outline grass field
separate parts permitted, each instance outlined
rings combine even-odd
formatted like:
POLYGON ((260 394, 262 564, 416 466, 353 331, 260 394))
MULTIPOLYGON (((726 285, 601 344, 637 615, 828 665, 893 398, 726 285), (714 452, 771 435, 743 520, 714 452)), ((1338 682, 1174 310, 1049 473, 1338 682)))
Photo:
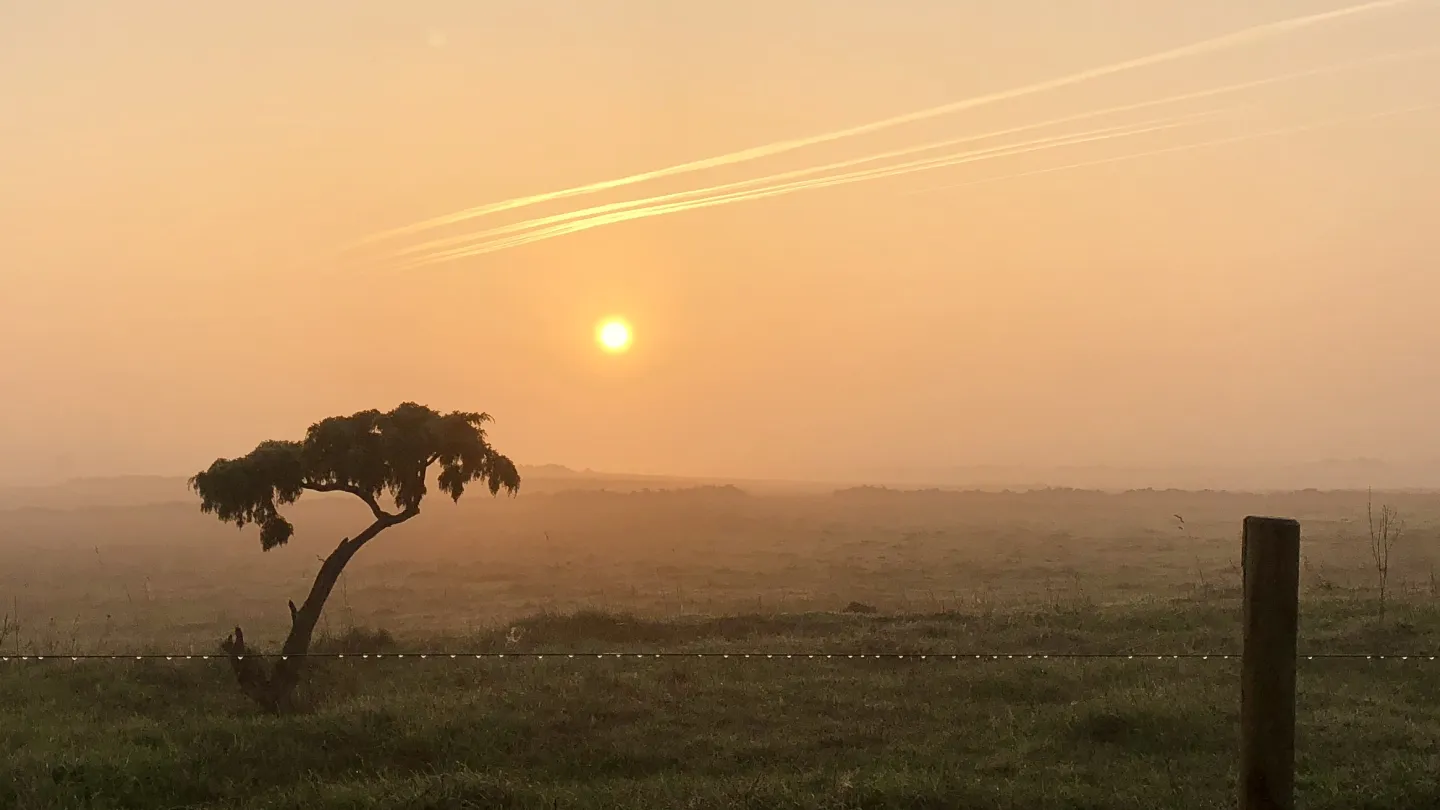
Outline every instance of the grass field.
POLYGON ((441 503, 359 555, 330 604, 325 650, 353 655, 313 661, 303 715, 262 717, 236 691, 223 660, 69 661, 67 653, 137 651, 208 653, 235 622, 265 645, 284 632, 285 599, 300 597, 321 554, 365 517, 342 499, 298 505, 296 543, 262 555, 255 538, 202 517, 192 504, 0 512, 0 592, 17 627, 2 644, 5 653, 62 657, 0 663, 0 802, 17 807, 475 808, 506 807, 1080 808, 1233 807, 1239 661, 1222 657, 1154 660, 1144 654, 1238 653, 1238 531, 1244 514, 1287 514, 1305 526, 1301 654, 1387 653, 1411 658, 1301 660, 1298 796, 1305 808, 1431 808, 1440 806, 1440 660, 1440 602, 1432 574, 1440 557, 1440 496, 1386 493, 1408 522, 1392 567, 1392 608, 1379 622, 1364 530, 1365 493, 972 493, 671 491, 561 492, 538 487, 514 500, 441 503), (356 659, 353 653, 419 651, 548 652, 536 657, 356 659), (1140 654, 1132 658, 973 658, 990 652, 1140 654), (593 657, 593 653, 730 652, 724 657, 593 657), (851 601, 874 606, 876 613, 844 613, 851 601))

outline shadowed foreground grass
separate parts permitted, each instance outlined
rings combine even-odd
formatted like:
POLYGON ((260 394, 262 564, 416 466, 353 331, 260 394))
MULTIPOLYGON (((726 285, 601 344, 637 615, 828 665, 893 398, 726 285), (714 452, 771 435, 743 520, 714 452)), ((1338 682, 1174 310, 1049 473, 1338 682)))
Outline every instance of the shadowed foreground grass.
MULTIPOLYGON (((259 716, 240 698, 222 661, 7 662, 0 671, 0 805, 21 808, 745 808, 1216 808, 1233 806, 1239 661, 1221 659, 979 660, 948 655, 979 652, 1238 652, 1238 606, 1233 602, 1150 601, 1123 606, 921 616, 794 615, 655 622, 599 613, 538 617, 479 636, 402 647, 556 652, 544 658, 333 659, 312 661, 311 712, 282 718, 259 716), (777 658, 601 658, 565 655, 603 650, 779 653, 777 658), (929 653, 902 659, 783 657, 811 653, 929 653)), ((1427 652, 1409 660, 1301 660, 1298 794, 1304 808, 1440 808, 1440 663, 1427 657, 1440 646, 1440 608, 1402 605, 1382 630, 1356 601, 1333 599, 1304 605, 1302 652, 1427 652)), ((331 650, 397 651, 402 646, 385 637, 357 635, 326 642, 331 650)))

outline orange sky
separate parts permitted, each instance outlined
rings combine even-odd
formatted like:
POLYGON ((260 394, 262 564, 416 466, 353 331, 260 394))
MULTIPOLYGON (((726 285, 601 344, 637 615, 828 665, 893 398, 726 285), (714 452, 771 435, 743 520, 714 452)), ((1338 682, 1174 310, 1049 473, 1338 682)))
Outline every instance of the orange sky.
MULTIPOLYGON (((908 192, 1252 131, 1440 102, 1440 57, 1381 65, 1039 133, 1053 134, 1239 104, 1221 122, 624 223, 417 270, 335 256, 337 248, 376 231, 465 208, 847 127, 1114 62, 1345 3, 1289 0, 1003 2, 810 0, 651 1, 261 0, 240 4, 20 0, 0 8, 0 482, 85 474, 186 473, 269 437, 297 437, 315 418, 407 400, 493 413, 495 443, 518 461, 644 472, 849 478, 870 468, 986 464, 1227 465, 1343 456, 1440 457, 1440 227, 1440 114, 1433 110, 1290 135, 922 194, 908 192), (611 357, 594 346, 595 319, 622 313, 637 330, 633 352, 611 357)), ((1440 42, 1440 3, 1417 0, 1407 6, 752 162, 529 208, 473 227, 720 183, 1440 42)))

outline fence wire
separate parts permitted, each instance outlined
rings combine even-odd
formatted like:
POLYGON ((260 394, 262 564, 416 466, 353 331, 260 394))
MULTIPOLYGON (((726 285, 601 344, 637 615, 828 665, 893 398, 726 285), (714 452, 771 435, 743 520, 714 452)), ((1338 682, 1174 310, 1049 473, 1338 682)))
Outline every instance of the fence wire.
MULTIPOLYGON (((524 652, 486 652, 339 653, 306 653, 291 656, 275 653, 250 653, 237 658, 278 659, 298 658, 317 659, 436 661, 467 659, 601 660, 606 659, 669 659, 692 658, 706 659, 775 660, 879 660, 888 659, 957 661, 1088 660, 1162 661, 1167 660, 1239 660, 1243 655, 1236 653, 999 653, 807 653, 729 652, 613 652, 588 653, 524 652)), ((0 655, 0 663, 84 661, 142 661, 146 660, 187 661, 230 660, 227 654, 149 654, 0 655)), ((1354 653, 1322 653, 1297 655, 1297 660, 1435 661, 1440 652, 1394 654, 1354 653)))

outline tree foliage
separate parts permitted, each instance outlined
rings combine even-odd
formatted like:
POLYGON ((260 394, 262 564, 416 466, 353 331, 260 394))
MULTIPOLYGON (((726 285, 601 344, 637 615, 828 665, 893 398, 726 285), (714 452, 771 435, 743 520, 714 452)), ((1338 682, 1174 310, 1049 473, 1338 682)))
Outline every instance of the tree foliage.
POLYGON ((218 460, 189 480, 191 488, 201 496, 201 509, 237 526, 259 525, 264 551, 286 544, 293 534, 293 525, 280 514, 279 507, 296 502, 305 491, 351 493, 366 502, 378 523, 391 524, 416 515, 427 490, 428 470, 438 464, 438 487, 457 502, 469 484, 479 481, 494 495, 502 489, 514 494, 521 481, 514 463, 490 446, 483 426, 491 419, 486 413, 454 412, 444 414, 408 401, 388 412, 369 410, 325 419, 311 426, 302 441, 265 441, 244 457, 218 460), (391 496, 397 512, 386 511, 380 504, 381 495, 391 496))

